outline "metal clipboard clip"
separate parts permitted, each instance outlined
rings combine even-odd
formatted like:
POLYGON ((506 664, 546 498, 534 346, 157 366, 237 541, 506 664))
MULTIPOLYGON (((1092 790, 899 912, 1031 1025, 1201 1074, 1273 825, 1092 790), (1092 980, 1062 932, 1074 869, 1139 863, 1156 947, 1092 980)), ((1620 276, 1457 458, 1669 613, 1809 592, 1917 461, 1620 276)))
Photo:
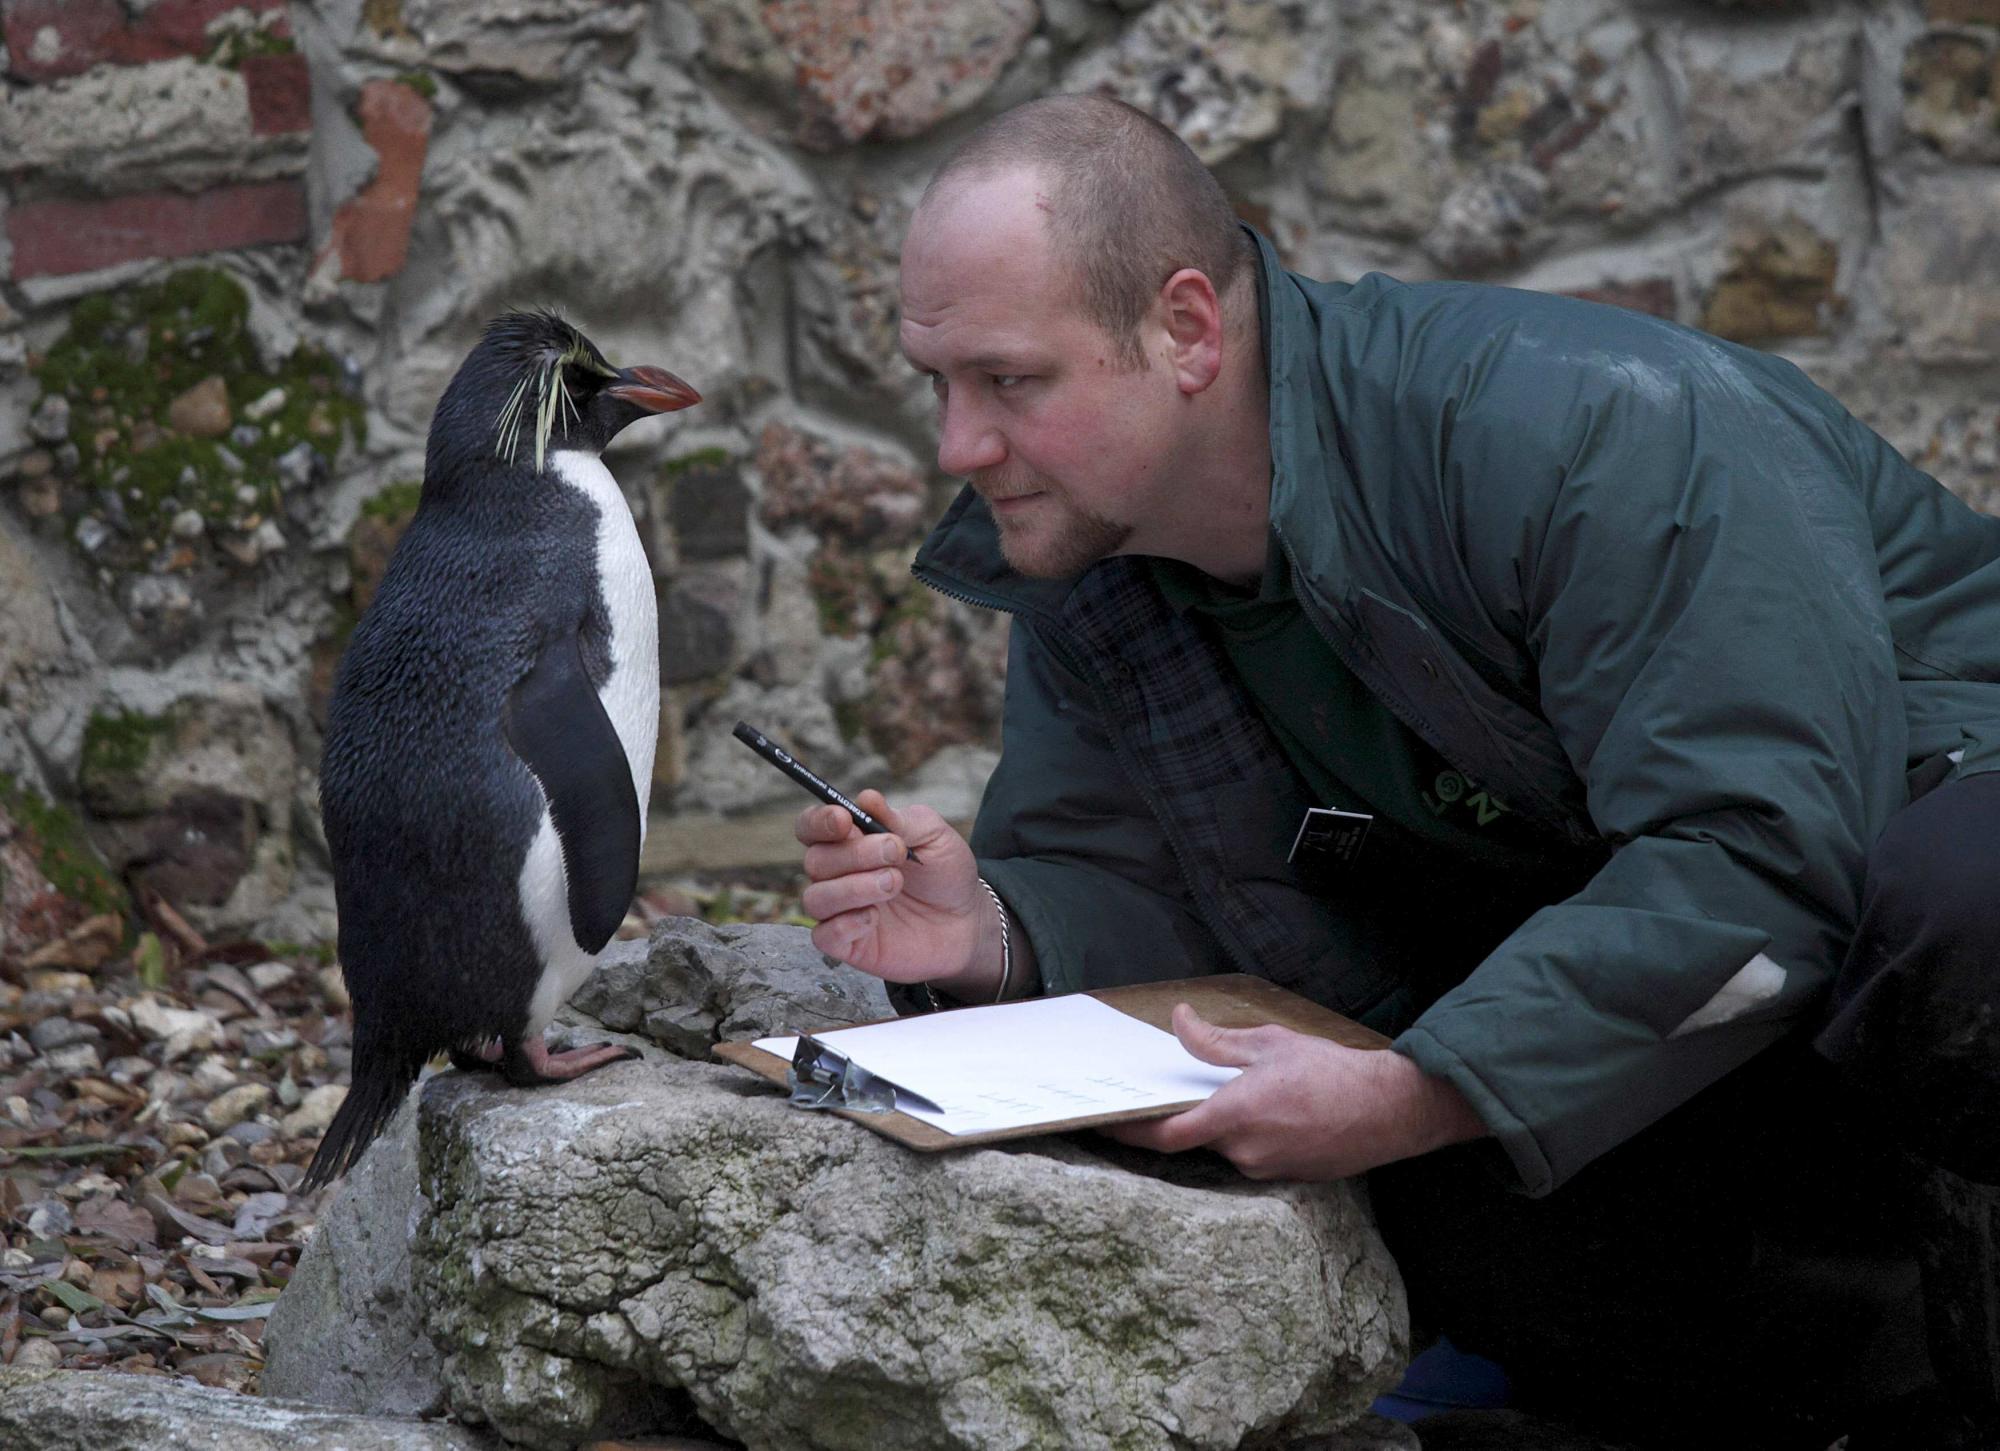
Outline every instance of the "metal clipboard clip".
POLYGON ((846 1110, 873 1113, 896 1111, 898 1091, 893 1084, 874 1075, 807 1034, 800 1033, 787 1075, 791 1105, 807 1109, 846 1110))

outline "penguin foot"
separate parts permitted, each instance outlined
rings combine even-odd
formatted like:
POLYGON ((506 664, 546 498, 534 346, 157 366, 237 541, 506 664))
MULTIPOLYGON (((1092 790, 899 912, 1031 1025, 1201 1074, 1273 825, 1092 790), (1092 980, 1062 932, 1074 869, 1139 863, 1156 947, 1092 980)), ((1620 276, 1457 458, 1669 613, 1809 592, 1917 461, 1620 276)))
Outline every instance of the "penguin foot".
POLYGON ((539 1036, 508 1041, 503 1044, 499 1069, 508 1083, 518 1088, 568 1081, 611 1063, 639 1057, 638 1051, 621 1045, 602 1043, 552 1053, 539 1036))

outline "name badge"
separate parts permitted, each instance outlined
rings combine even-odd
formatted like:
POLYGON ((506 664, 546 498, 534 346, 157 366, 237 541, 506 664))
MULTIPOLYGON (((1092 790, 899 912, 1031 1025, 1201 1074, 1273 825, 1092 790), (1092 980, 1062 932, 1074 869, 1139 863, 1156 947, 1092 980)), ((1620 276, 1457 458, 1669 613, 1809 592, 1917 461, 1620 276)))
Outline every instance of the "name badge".
POLYGON ((1355 860, 1374 817, 1368 813, 1316 807, 1306 810, 1287 859, 1292 863, 1349 865, 1355 860))

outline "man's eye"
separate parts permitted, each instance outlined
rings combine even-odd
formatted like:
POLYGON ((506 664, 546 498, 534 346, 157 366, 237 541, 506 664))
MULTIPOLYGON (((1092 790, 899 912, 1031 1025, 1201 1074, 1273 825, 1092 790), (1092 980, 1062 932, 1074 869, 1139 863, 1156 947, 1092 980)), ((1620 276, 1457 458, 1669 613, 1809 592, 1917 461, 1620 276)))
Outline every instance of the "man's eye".
POLYGON ((1005 391, 1012 388, 1024 380, 1023 375, 989 375, 994 388, 1005 391))

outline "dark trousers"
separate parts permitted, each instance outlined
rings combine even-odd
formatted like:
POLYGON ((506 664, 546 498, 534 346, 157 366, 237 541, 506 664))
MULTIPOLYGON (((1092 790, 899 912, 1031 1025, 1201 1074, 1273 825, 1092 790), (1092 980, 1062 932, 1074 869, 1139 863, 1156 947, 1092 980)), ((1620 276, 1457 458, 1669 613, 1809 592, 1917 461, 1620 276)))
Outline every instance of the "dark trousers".
POLYGON ((1911 1169, 1914 1243, 1922 1268, 1931 1360, 1956 1402, 2000 1431, 2000 773, 1986 773, 1938 787, 1894 817, 1871 855, 1858 934, 1834 992, 1832 1016, 1817 1045, 1867 1104, 1877 1136, 1905 1147, 1911 1169))
POLYGON ((1919 1178, 1934 1163, 1984 1183, 2000 1178, 2000 1047, 1996 1049, 1995 984, 2000 978, 2000 774, 1942 785, 1894 817, 1871 858, 1862 919, 1819 1048, 1802 1038, 1775 1047, 1539 1200, 1511 1191, 1491 1145, 1471 1145, 1380 1169, 1369 1178, 1380 1228, 1405 1277, 1417 1328, 1499 1361, 1514 1380, 1517 1403, 1638 1444, 1820 1450, 1861 1411, 1929 1379, 1912 1226, 1919 1178))

